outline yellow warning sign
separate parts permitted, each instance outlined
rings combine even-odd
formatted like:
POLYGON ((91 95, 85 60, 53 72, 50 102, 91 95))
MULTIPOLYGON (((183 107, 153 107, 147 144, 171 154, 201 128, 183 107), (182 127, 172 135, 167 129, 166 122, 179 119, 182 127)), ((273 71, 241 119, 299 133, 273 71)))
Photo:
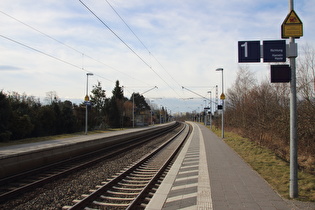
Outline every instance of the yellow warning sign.
POLYGON ((85 101, 89 101, 89 96, 87 94, 85 97, 85 101))
POLYGON ((301 20, 299 18, 295 12, 296 11, 292 10, 291 11, 288 15, 285 20, 285 24, 302 24, 301 20))
POLYGON ((222 100, 225 100, 225 96, 223 92, 220 96, 221 101, 222 100))
POLYGON ((293 9, 287 16, 284 21, 281 28, 282 30, 282 38, 290 38, 288 37, 298 38, 302 36, 303 36, 303 23, 293 9))

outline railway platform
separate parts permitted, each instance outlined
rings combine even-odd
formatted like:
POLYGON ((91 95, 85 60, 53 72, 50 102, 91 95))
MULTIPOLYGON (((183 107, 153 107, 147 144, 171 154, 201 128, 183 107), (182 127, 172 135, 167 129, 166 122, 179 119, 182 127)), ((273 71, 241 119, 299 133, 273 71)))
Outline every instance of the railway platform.
POLYGON ((185 209, 213 209, 217 210, 232 209, 240 209, 244 210, 263 209, 269 210, 274 209, 281 209, 285 210, 292 209, 315 209, 315 203, 307 203, 296 201, 283 199, 277 194, 263 178, 246 163, 220 138, 204 126, 196 123, 190 122, 193 127, 193 132, 167 175, 149 203, 146 207, 147 210, 157 210, 162 209, 166 210, 185 209))
POLYGON ((34 143, 30 143, 15 145, 10 146, 0 147, 0 159, 3 158, 10 156, 17 156, 23 153, 26 153, 35 152, 42 149, 46 149, 53 148, 61 146, 65 146, 82 142, 92 141, 90 140, 105 138, 118 135, 131 133, 148 129, 147 127, 142 127, 144 128, 139 128, 120 130, 118 131, 101 133, 85 135, 78 135, 73 137, 43 141, 38 142, 34 143))
POLYGON ((77 156, 95 151, 101 148, 105 148, 113 144, 119 143, 121 139, 126 139, 138 135, 143 132, 141 131, 148 132, 161 129, 163 127, 167 127, 170 125, 175 124, 175 122, 171 122, 167 124, 158 125, 147 127, 129 129, 103 133, 84 135, 79 135, 74 137, 59 139, 24 144, 0 147, 0 179, 7 177, 14 176, 20 173, 48 165, 60 161, 69 159, 77 156))

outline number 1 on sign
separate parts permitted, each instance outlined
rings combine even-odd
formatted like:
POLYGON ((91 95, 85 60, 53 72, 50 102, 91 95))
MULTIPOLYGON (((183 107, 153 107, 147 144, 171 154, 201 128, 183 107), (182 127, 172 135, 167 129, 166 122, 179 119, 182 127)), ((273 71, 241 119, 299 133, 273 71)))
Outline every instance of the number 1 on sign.
POLYGON ((240 63, 247 62, 260 62, 261 57, 260 46, 260 41, 239 41, 238 44, 238 58, 240 63))
POLYGON ((243 42, 245 43, 240 46, 243 47, 244 47, 244 50, 245 58, 249 57, 248 56, 248 46, 247 42, 243 42))

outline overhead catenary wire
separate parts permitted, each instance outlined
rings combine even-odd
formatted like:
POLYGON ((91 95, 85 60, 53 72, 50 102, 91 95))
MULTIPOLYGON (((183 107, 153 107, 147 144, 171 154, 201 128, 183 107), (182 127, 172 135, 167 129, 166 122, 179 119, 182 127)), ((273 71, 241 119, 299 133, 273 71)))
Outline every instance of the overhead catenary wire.
MULTIPOLYGON (((107 3, 115 13, 122 21, 126 26, 132 33, 137 39, 141 44, 155 60, 170 77, 171 79, 181 87, 181 86, 169 73, 161 63, 152 53, 139 37, 139 36, 136 35, 136 34, 129 25, 122 17, 117 11, 109 2, 108 0, 105 0, 107 3)), ((174 91, 176 92, 175 89, 174 91)))
MULTIPOLYGON (((9 41, 14 41, 18 40, 21 42, 17 43, 16 41, 16 44, 20 44, 22 46, 27 47, 30 49, 42 54, 50 57, 53 59, 58 60, 58 62, 62 62, 73 67, 84 71, 85 72, 90 72, 87 67, 86 65, 87 69, 88 70, 84 69, 83 64, 81 66, 78 61, 78 63, 74 61, 66 59, 63 57, 61 57, 58 55, 47 53, 46 49, 44 47, 43 49, 39 47, 33 47, 37 45, 35 45, 27 43, 25 40, 18 39, 14 40, 16 38, 12 38, 11 36, 7 36, 13 39, 9 41), (25 44, 25 43, 30 44, 27 46, 25 44)), ((40 31, 37 29, 31 26, 27 26, 30 28, 55 41, 62 45, 71 49, 75 51, 76 52, 81 54, 87 58, 90 58, 94 60, 93 58, 80 51, 69 45, 64 43, 53 37, 40 31)), ((157 60, 152 54, 148 48, 149 53, 157 60)), ((114 82, 105 78, 103 79, 105 79, 111 82, 114 82)), ((18 21, 22 24, 27 25, 20 21, 18 21)), ((97 77, 98 76, 100 75, 98 75, 94 73, 97 77)), ((174 84, 170 84, 173 86, 174 88, 174 84)), ((147 48, 145 45, 143 46, 146 48, 147 48)), ((97 61, 101 63, 103 62, 97 61)), ((151 62, 150 60, 149 64, 151 62)), ((101 77, 103 78, 104 77, 100 76, 101 77)), ((167 80, 168 82, 170 81, 168 80, 167 80)), ((123 73, 125 72, 120 72, 123 73)))
POLYGON ((116 14, 123 22, 127 27, 133 34, 138 40, 146 50, 150 53, 151 53, 149 50, 141 40, 132 29, 127 23, 116 10, 108 1, 109 0, 105 0, 107 3, 116 14))
MULTIPOLYGON (((58 56, 45 52, 45 50, 32 46, 32 44, 27 44, 23 41, 19 40, 17 42, 17 39, 4 35, 2 35, 2 38, 29 49, 58 61, 75 68, 83 71, 87 73, 92 71, 84 68, 84 64, 78 64, 71 62, 70 63, 67 59, 63 59, 58 56)), ((27 24, 7 14, 0 11, 2 14, 6 15, 11 18, 37 32, 42 35, 47 37, 64 46, 83 56, 82 63, 84 58, 90 58, 101 63, 103 62, 96 60, 90 56, 79 50, 78 50, 72 46, 68 45, 61 41, 39 30, 34 27, 27 24)), ((106 80, 113 83, 115 81, 113 81, 93 72, 95 76, 97 76, 106 80)), ((109 65, 102 63, 107 66, 109 65)), ((123 73, 125 72, 120 72, 123 73)))
MULTIPOLYGON (((48 35, 48 34, 41 31, 30 25, 19 20, 8 14, 1 11, 0 12, 1 13, 27 27, 50 39, 51 39, 60 44, 82 55, 82 64, 80 65, 75 64, 64 59, 62 59, 54 55, 52 55, 44 51, 30 45, 26 44, 19 40, 19 41, 13 38, 3 35, 1 37, 7 40, 31 50, 48 57, 68 65, 77 69, 79 69, 87 73, 92 72, 90 71, 85 69, 84 66, 84 58, 86 57, 92 59, 101 63, 103 62, 96 60, 90 56, 86 55, 83 51, 78 50, 71 46, 60 41, 52 36, 48 35)), ((93 72, 94 75, 104 79, 110 82, 114 83, 114 81, 113 81, 93 72)), ((104 65, 108 66, 108 65, 103 63, 104 65)), ((115 70, 112 66, 111 68, 115 70)), ((123 73, 125 72, 120 72, 123 73)))
POLYGON ((174 88, 169 85, 148 63, 128 45, 125 41, 106 24, 102 19, 98 16, 81 0, 78 1, 94 16, 112 33, 113 33, 115 37, 119 39, 130 51, 134 54, 152 71, 170 88, 178 95, 178 94, 174 89, 174 88))
POLYGON ((183 86, 182 85, 182 89, 184 89, 196 95, 197 95, 202 98, 206 100, 214 103, 217 104, 217 103, 210 99, 205 97, 200 94, 193 91, 183 86))
MULTIPOLYGON (((59 61, 63 63, 67 64, 71 66, 86 72, 88 73, 91 71, 88 71, 83 68, 79 66, 69 62, 61 59, 55 56, 54 56, 42 51, 30 46, 16 40, 10 38, 6 36, 0 34, 0 38, 1 37, 15 43, 24 47, 32 50, 36 52, 44 55, 59 61)), ((96 74, 95 75, 97 76, 108 81, 112 82, 114 82, 100 75, 96 74)))
MULTIPOLYGON (((149 85, 149 84, 145 82, 131 76, 130 75, 116 69, 98 60, 71 46, 49 35, 22 21, 2 11, 0 11, 2 14, 12 19, 29 28, 35 31, 48 38, 53 40, 59 44, 60 44, 84 56, 102 64, 116 71, 126 75, 128 77, 146 84, 149 85)), ((55 59, 76 67, 76 68, 80 68, 76 65, 71 63, 64 60, 58 58, 49 54, 24 44, 22 42, 16 41, 16 43, 33 50, 55 59)), ((149 68, 153 71, 177 94, 175 90, 169 85, 167 83, 163 78, 158 75, 150 65, 146 63, 149 68)), ((133 33, 141 43, 148 51, 153 57, 154 57, 149 50, 135 33, 133 31, 133 33)), ((95 75, 105 79, 112 82, 112 81, 94 73, 95 75)), ((14 42, 14 39, 10 40, 14 42)), ((124 21, 127 26, 128 24, 124 21)), ((133 30, 129 27, 131 31, 133 30)))
POLYGON ((137 56, 144 64, 150 68, 152 67, 139 55, 123 40, 119 35, 118 37, 118 34, 113 31, 106 23, 91 10, 82 0, 79 0, 84 7, 94 16, 109 30, 110 30, 110 32, 114 34, 123 44, 137 56))
MULTIPOLYGON (((146 84, 149 85, 149 84, 144 81, 141 81, 136 78, 135 78, 130 75, 115 68, 108 65, 103 62, 98 60, 71 46, 53 37, 48 34, 43 32, 28 24, 6 13, 2 11, 0 11, 2 14, 12 19, 29 28, 39 33, 44 36, 49 38, 62 45, 80 54, 105 66, 120 73, 125 75, 130 78, 146 84)), ((97 74, 94 75, 98 76, 97 74)), ((101 75, 100 77, 102 78, 101 75)))

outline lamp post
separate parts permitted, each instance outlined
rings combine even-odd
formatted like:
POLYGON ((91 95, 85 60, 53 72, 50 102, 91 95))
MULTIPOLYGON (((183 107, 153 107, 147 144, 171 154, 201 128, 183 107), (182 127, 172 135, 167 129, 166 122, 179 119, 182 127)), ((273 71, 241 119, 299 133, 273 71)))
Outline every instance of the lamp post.
POLYGON ((212 96, 212 92, 210 91, 207 92, 210 94, 210 98, 208 99, 210 99, 209 104, 210 108, 210 112, 209 121, 210 127, 212 130, 212 104, 213 106, 211 98, 212 96))
POLYGON ((222 138, 224 138, 224 98, 225 100, 224 93, 224 87, 223 72, 223 68, 217 68, 216 71, 221 71, 222 73, 222 93, 220 99, 221 97, 222 103, 222 138))
POLYGON ((164 114, 165 116, 164 123, 167 123, 166 119, 168 118, 166 118, 167 116, 166 112, 167 114, 167 107, 165 107, 164 111, 165 109, 164 114))
POLYGON ((86 91, 85 101, 86 109, 85 124, 85 133, 87 136, 88 128, 88 105, 89 101, 88 90, 88 76, 93 76, 93 73, 88 73, 86 74, 87 76, 86 91))
POLYGON ((134 125, 135 116, 134 103, 135 105, 134 96, 135 93, 133 91, 133 98, 132 96, 133 100, 133 107, 132 111, 133 123, 133 129, 134 127, 135 123, 134 125))
POLYGON ((206 126, 207 119, 206 118, 206 104, 207 100, 204 100, 205 104, 204 109, 204 125, 206 126))
MULTIPOLYGON (((151 100, 149 98, 149 101, 150 105, 149 103, 150 109, 150 116, 151 120, 150 118, 151 123, 151 127, 152 125, 153 120, 152 117, 153 119, 152 113, 151 100)), ((152 101, 153 101, 153 100, 152 99, 152 101)))
POLYGON ((162 106, 160 106, 160 124, 162 124, 162 120, 161 122, 162 116, 162 106))

